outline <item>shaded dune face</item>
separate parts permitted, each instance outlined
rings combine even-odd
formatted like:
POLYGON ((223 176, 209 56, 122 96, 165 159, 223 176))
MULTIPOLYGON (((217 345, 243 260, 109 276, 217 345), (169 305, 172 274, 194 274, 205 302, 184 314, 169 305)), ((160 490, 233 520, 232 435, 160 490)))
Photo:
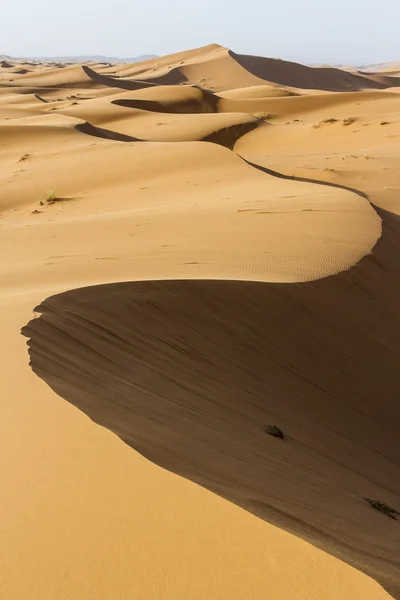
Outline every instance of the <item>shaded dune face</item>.
MULTIPOLYGON (((388 82, 383 78, 379 79, 351 73, 331 67, 319 68, 314 68, 282 60, 248 55, 241 55, 229 50, 229 55, 247 71, 262 79, 282 85, 289 85, 298 88, 320 89, 327 91, 353 91, 359 89, 383 89, 388 86, 388 82)), ((391 85, 400 85, 400 80, 390 78, 391 85)))
MULTIPOLYGON (((230 125, 221 128, 201 138, 201 141, 210 142, 232 149, 238 139, 258 126, 258 121, 230 125)), ((108 139, 123 142, 149 142, 147 140, 131 136, 103 128, 96 127, 87 122, 76 125, 76 129, 82 133, 103 139, 108 139)))
POLYGON ((122 79, 117 78, 108 76, 102 75, 98 73, 86 65, 82 65, 82 68, 85 74, 93 81, 104 86, 118 88, 128 90, 136 90, 151 86, 154 84, 144 81, 138 81, 122 79))
POLYGON ((210 110, 204 110, 201 104, 193 102, 183 102, 177 105, 167 105, 156 101, 137 99, 121 99, 112 101, 113 104, 124 107, 150 111, 161 113, 173 113, 180 114, 185 113, 189 114, 209 112, 215 112, 210 110))
POLYGON ((82 133, 95 137, 103 139, 109 139, 117 141, 126 142, 138 142, 145 141, 138 138, 120 133, 101 128, 94 126, 87 122, 81 124, 77 124, 75 128, 82 133))
POLYGON ((160 113, 190 114, 203 113, 211 113, 218 112, 218 106, 220 99, 217 95, 195 87, 177 88, 173 85, 172 89, 180 92, 173 97, 164 100, 145 99, 147 98, 121 99, 113 100, 112 104, 119 106, 137 109, 152 111, 160 113))
POLYGON ((125 282, 78 289, 48 298, 36 310, 41 314, 22 330, 29 339, 30 366, 55 392, 153 462, 191 480, 342 559, 378 580, 395 598, 400 599, 400 522, 372 509, 364 498, 377 499, 400 511, 400 462, 398 438, 400 423, 400 333, 398 325, 400 286, 399 218, 380 210, 384 231, 373 252, 349 271, 314 282, 292 284, 199 280, 125 282), (284 440, 267 435, 264 428, 274 424, 284 432, 284 440))
POLYGON ((111 77, 100 74, 86 65, 82 65, 82 68, 87 76, 93 81, 98 84, 129 90, 135 90, 156 85, 178 85, 186 82, 188 80, 179 69, 173 69, 167 74, 157 77, 147 79, 138 79, 134 80, 111 77))

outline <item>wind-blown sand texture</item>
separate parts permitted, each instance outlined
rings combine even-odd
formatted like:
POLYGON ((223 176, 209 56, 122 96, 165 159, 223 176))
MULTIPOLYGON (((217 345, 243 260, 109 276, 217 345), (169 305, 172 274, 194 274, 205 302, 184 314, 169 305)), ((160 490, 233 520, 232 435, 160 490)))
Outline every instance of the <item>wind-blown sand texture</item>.
POLYGON ((0 62, 1 358, 1 474, 4 487, 0 500, 4 599, 10 600, 123 599, 249 599, 304 600, 312 598, 366 600, 400 599, 400 428, 399 310, 400 78, 394 66, 369 71, 305 66, 274 59, 239 55, 216 44, 140 63, 77 65, 7 61, 0 62), (394 510, 391 517, 373 508, 367 500, 381 501, 394 510), (266 434, 270 425, 283 431, 283 440, 266 434))

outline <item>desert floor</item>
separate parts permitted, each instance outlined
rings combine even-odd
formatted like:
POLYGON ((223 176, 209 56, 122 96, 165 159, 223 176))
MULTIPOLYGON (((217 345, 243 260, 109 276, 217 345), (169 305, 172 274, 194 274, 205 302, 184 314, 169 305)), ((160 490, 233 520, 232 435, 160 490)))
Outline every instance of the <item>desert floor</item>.
POLYGON ((129 600, 245 600, 267 598, 279 600, 382 600, 400 597, 400 327, 400 65, 371 72, 299 65, 279 60, 239 55, 217 44, 135 64, 62 64, 4 60, 0 65, 0 409, 2 598, 9 600, 129 600), (381 501, 394 510, 389 516, 373 508, 366 499, 381 501), (281 428, 283 440, 265 433, 269 425, 281 428))

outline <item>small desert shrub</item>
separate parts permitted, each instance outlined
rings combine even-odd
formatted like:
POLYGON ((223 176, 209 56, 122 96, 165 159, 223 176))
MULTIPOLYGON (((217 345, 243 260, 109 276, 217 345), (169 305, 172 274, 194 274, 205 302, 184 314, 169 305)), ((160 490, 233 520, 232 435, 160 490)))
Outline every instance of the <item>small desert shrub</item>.
POLYGON ((344 120, 343 119, 342 125, 344 126, 348 126, 354 124, 357 120, 357 118, 351 117, 352 118, 348 118, 344 120))
POLYGON ((265 121, 269 119, 273 118, 273 116, 271 113, 265 112, 258 112, 253 115, 261 120, 265 121))
POLYGON ((23 155, 22 155, 18 162, 22 162, 28 159, 30 155, 29 154, 25 154, 23 155))
POLYGON ((385 503, 380 501, 367 498, 365 498, 365 501, 372 507, 376 510, 397 521, 397 517, 400 516, 400 513, 396 510, 392 508, 385 503))
POLYGON ((41 199, 39 203, 41 205, 52 204, 58 201, 59 199, 54 191, 53 192, 49 192, 46 197, 41 199))
POLYGON ((327 118, 322 120, 318 123, 313 125, 313 128, 319 128, 323 125, 328 124, 333 124, 338 122, 338 119, 334 118, 327 118))
POLYGON ((379 124, 382 126, 388 125, 390 123, 387 121, 383 121, 379 124))
POLYGON ((267 434, 277 438, 284 439, 284 435, 281 429, 274 425, 268 425, 265 429, 265 431, 267 434))

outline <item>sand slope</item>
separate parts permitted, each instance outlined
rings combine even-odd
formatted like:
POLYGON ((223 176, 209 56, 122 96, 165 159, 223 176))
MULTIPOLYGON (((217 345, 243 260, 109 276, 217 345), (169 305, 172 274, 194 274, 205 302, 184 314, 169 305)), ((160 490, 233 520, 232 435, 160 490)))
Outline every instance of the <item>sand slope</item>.
POLYGON ((398 228, 399 158, 398 80, 395 71, 368 73, 328 67, 307 67, 274 59, 244 56, 216 44, 131 65, 22 64, 7 58, 0 67, 0 265, 1 377, 3 385, 1 430, 3 535, 8 548, 2 595, 8 599, 54 600, 98 598, 229 599, 270 597, 279 600, 344 597, 363 600, 399 597, 398 522, 372 509, 364 497, 381 500, 399 511, 398 378, 398 228), (263 431, 271 423, 283 428, 285 440, 274 439, 263 431), (98 429, 83 413, 104 427, 98 429))
POLYGON ((377 578, 392 593, 399 595, 400 547, 397 523, 372 510, 364 498, 380 499, 399 509, 400 486, 397 434, 400 418, 397 396, 400 385, 397 357, 400 349, 400 331, 392 326, 398 311, 399 221, 388 216, 382 237, 373 255, 346 273, 311 284, 275 286, 252 283, 198 281, 129 283, 82 289, 55 296, 36 309, 42 315, 22 331, 28 336, 32 368, 53 390, 151 460, 202 485, 282 527, 301 536, 377 578), (264 430, 267 424, 278 424, 288 437, 283 441, 267 436, 264 430))

